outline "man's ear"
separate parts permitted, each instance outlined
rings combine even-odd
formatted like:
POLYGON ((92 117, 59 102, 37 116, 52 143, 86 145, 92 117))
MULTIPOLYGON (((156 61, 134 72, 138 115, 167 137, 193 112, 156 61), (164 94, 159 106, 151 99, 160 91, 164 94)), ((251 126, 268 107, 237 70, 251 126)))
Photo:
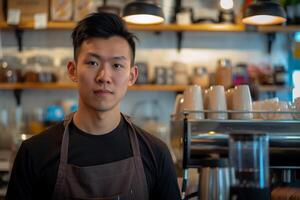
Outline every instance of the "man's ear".
POLYGON ((67 69, 69 78, 74 82, 77 82, 78 81, 77 74, 77 70, 75 61, 69 61, 67 65, 67 69))
POLYGON ((130 71, 129 84, 127 85, 131 86, 135 83, 138 77, 138 67, 135 65, 131 67, 130 71))

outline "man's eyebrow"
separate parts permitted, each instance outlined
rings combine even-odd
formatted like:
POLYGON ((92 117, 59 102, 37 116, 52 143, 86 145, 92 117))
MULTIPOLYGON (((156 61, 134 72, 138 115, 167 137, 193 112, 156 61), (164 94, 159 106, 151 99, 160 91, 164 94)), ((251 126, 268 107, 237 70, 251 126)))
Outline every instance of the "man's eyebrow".
POLYGON ((94 57, 98 59, 101 59, 101 56, 97 54, 89 52, 87 53, 89 57, 90 56, 94 57))
POLYGON ((128 59, 124 56, 114 56, 116 57, 112 57, 111 60, 126 60, 128 59))
MULTIPOLYGON (((87 54, 90 56, 94 57, 100 60, 102 58, 104 58, 102 56, 95 53, 88 52, 87 54)), ((110 60, 126 60, 128 59, 124 56, 115 56, 109 59, 110 60)))

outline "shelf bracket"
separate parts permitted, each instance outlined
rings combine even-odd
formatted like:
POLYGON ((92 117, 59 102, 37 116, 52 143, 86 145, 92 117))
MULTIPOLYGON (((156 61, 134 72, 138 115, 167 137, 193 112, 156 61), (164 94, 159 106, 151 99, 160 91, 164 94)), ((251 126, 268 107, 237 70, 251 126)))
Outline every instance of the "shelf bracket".
POLYGON ((180 52, 182 46, 183 32, 181 31, 177 32, 176 31, 177 41, 177 51, 180 52))
POLYGON ((271 54, 272 50, 272 46, 274 41, 275 41, 276 37, 276 33, 268 33, 266 34, 267 38, 267 53, 270 54, 271 54))
POLYGON ((16 29, 15 30, 15 35, 17 40, 18 46, 19 53, 20 52, 22 52, 23 48, 23 36, 24 30, 18 28, 16 29))
POLYGON ((14 98, 15 96, 17 106, 20 106, 21 104, 21 99, 22 89, 14 89, 13 93, 14 91, 14 98))

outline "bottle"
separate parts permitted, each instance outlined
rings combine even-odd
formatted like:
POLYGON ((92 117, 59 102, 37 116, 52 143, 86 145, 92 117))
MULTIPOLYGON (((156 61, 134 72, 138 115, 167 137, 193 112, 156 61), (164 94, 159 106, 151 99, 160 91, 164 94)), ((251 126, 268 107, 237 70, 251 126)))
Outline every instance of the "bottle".
POLYGON ((232 77, 232 68, 231 61, 228 59, 222 59, 218 60, 218 61, 216 73, 216 84, 219 85, 223 85, 225 89, 232 87, 232 82, 233 84, 232 77))
POLYGON ((295 21, 294 19, 295 24, 300 24, 300 0, 294 0, 294 7, 295 17, 295 21))
POLYGON ((209 75, 206 68, 204 67, 195 67, 194 70, 194 74, 192 78, 192 83, 198 85, 202 87, 200 88, 208 88, 209 86, 209 75))
POLYGON ((275 66, 274 67, 274 74, 273 72, 274 78, 274 84, 279 85, 285 85, 286 78, 286 74, 287 74, 285 69, 283 65, 277 65, 275 66))
POLYGON ((287 24, 290 25, 295 24, 295 20, 296 2, 295 0, 286 0, 285 3, 285 8, 287 16, 287 24))
POLYGON ((243 63, 238 63, 234 69, 233 76, 233 83, 234 85, 249 84, 249 78, 247 68, 247 64, 243 63))

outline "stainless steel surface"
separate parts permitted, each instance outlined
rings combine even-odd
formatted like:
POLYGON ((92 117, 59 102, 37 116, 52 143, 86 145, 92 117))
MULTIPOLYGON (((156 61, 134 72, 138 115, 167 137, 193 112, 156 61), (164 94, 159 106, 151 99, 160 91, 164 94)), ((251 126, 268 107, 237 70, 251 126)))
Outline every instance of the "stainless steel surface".
POLYGON ((217 200, 215 199, 222 200, 228 200, 229 198, 230 186, 230 181, 229 168, 220 168, 214 167, 216 168, 207 167, 203 167, 205 168, 201 168, 200 173, 199 186, 200 184, 199 193, 199 198, 202 200, 217 200))
MULTIPOLYGON (((221 156, 227 156, 228 152, 228 135, 236 133, 251 133, 256 134, 265 133, 269 135, 270 153, 270 166, 273 168, 300 168, 300 161, 294 159, 300 152, 300 120, 211 120, 205 119, 203 120, 189 120, 187 124, 188 126, 188 133, 190 136, 190 156, 192 160, 201 159, 201 157, 214 155, 221 156)), ((178 164, 182 161, 183 152, 182 151, 183 147, 182 138, 184 133, 183 126, 183 120, 184 116, 197 111, 186 111, 176 117, 176 118, 181 120, 171 120, 171 141, 172 149, 177 159, 178 164)), ((257 113, 288 113, 299 114, 300 112, 277 112, 257 111, 257 113)), ((198 111, 200 112, 212 112, 210 111, 198 111)), ((239 111, 228 111, 231 112, 241 112, 239 111)), ((174 115, 172 118, 175 119, 174 115)))
POLYGON ((289 136, 290 134, 295 135, 300 135, 300 121, 296 120, 286 121, 275 121, 267 120, 269 121, 259 120, 204 120, 198 121, 190 121, 188 126, 190 131, 191 131, 192 137, 196 136, 203 133, 217 133, 228 134, 239 133, 243 132, 249 134, 277 134, 289 136))
POLYGON ((285 183, 291 183, 292 181, 292 174, 291 169, 284 169, 282 172, 282 179, 284 180, 281 180, 285 183))
MULTIPOLYGON (((196 120, 192 120, 187 116, 190 114, 200 112, 206 114, 213 111, 184 111, 183 113, 176 115, 172 115, 170 124, 171 130, 171 143, 172 149, 177 161, 178 167, 188 168, 199 168, 200 171, 206 168, 200 163, 204 160, 210 158, 218 159, 223 158, 228 158, 228 143, 229 137, 233 134, 248 134, 260 135, 258 134, 268 135, 269 141, 269 150, 270 170, 277 174, 285 170, 291 169, 296 170, 300 170, 300 160, 295 158, 299 157, 300 149, 300 119, 274 120, 210 120, 206 119, 196 120)), ((300 114, 300 112, 257 111, 252 113, 268 114, 286 116, 296 116, 300 114)), ((289 173, 287 172, 281 175, 277 181, 272 183, 279 184, 281 180, 289 181, 289 173)), ((220 197, 214 197, 212 191, 219 187, 215 184, 210 190, 211 193, 201 199, 208 199, 213 196, 213 199, 220 199, 220 197)), ((224 113, 245 113, 245 111, 217 111, 224 113)), ((206 178, 203 182, 210 183, 215 181, 213 179, 206 178)), ((205 185, 198 188, 202 191, 205 185)), ((205 193, 200 191, 199 195, 204 195, 205 193)), ((224 190, 222 193, 227 194, 224 190)))

